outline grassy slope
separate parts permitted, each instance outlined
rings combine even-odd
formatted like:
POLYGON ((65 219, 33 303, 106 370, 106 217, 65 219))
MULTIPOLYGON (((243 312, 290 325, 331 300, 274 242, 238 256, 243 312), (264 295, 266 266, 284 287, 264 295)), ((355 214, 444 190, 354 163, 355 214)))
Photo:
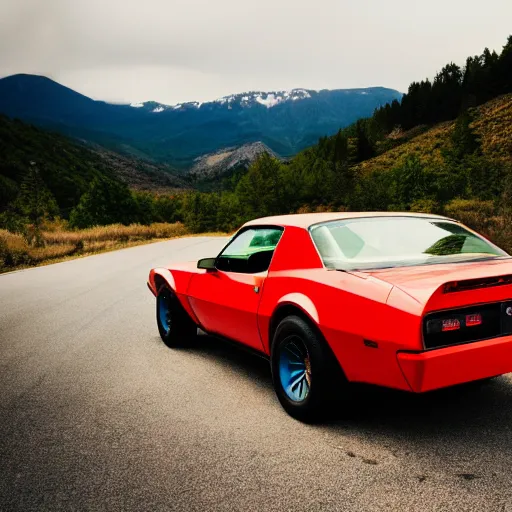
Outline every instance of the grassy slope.
MULTIPOLYGON (((411 137, 411 132, 406 132, 397 137, 397 142, 404 141, 402 144, 358 165, 357 169, 363 173, 389 170, 401 162, 407 155, 416 154, 426 163, 431 165, 437 162, 442 163, 441 149, 449 147, 450 137, 455 122, 446 122, 435 126, 422 134, 411 137)), ((475 119, 473 125, 481 140, 484 153, 489 157, 510 160, 512 156, 512 93, 492 100, 474 110, 475 119)))

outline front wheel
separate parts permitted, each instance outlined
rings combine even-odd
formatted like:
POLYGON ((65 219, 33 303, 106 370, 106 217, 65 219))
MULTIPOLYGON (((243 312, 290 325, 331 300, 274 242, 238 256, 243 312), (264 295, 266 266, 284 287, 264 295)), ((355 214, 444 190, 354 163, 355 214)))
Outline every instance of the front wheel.
POLYGON ((274 334, 271 355, 271 364, 273 383, 277 396, 282 406, 291 416, 302 421, 311 422, 320 420, 336 405, 341 402, 338 398, 347 398, 349 391, 349 384, 346 380, 336 360, 323 339, 309 324, 300 317, 292 315, 281 321, 274 334))
POLYGON ((156 311, 158 329, 163 342, 169 347, 174 347, 182 345, 191 340, 197 333, 197 327, 183 308, 176 296, 167 288, 163 288, 157 296, 156 311))

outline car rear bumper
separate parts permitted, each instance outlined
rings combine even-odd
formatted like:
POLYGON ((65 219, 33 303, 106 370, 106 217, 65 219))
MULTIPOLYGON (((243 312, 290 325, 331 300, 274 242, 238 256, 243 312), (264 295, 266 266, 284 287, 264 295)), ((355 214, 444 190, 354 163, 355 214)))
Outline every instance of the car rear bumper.
POLYGON ((495 339, 415 353, 405 352, 398 352, 397 357, 400 368, 412 391, 418 393, 451 386, 512 372, 512 335, 495 339))

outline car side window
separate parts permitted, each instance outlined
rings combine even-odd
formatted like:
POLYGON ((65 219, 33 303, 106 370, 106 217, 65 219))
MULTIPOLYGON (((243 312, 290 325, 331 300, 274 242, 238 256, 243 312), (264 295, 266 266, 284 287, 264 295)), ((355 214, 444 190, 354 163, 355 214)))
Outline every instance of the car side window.
POLYGON ((258 273, 268 270, 274 251, 280 239, 283 232, 282 228, 250 228, 243 231, 233 238, 217 258, 216 265, 217 269, 223 271, 243 273, 258 273))

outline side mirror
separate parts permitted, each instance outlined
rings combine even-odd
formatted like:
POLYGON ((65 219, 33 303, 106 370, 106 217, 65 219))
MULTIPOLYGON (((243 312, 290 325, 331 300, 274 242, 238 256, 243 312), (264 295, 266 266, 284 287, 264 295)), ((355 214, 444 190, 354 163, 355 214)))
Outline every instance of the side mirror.
POLYGON ((203 258, 198 261, 197 266, 198 269, 215 270, 216 270, 215 262, 216 264, 216 258, 203 258))

